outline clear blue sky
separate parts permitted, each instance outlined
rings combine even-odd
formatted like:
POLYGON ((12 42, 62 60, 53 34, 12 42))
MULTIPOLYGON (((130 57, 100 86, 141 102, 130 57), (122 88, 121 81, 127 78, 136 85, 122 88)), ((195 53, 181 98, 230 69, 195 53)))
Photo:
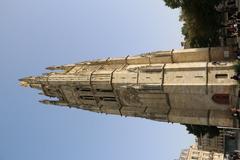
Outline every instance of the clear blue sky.
POLYGON ((93 113, 81 110, 64 108, 39 104, 38 100, 44 98, 37 94, 39 92, 28 88, 22 88, 18 86, 18 79, 25 76, 41 74, 47 66, 71 63, 98 58, 123 56, 130 54, 137 54, 151 51, 171 49, 180 47, 181 35, 180 31, 181 25, 178 21, 179 11, 166 8, 162 0, 61 0, 0 0, 0 68, 1 72, 0 95, 0 160, 122 160, 172 160, 179 157, 180 151, 194 142, 194 136, 188 135, 183 126, 163 123, 137 118, 127 118, 93 113))

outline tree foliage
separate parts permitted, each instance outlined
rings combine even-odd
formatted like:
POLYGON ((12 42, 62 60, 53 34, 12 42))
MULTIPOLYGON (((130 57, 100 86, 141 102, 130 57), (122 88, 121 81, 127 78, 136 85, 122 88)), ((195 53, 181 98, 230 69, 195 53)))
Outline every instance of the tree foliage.
POLYGON ((219 29, 221 26, 222 18, 222 14, 215 9, 220 3, 223 0, 210 0, 212 1, 206 0, 164 0, 167 6, 168 6, 174 9, 175 8, 181 8, 181 11, 180 20, 183 21, 182 34, 184 35, 186 44, 189 47, 199 48, 200 47, 218 46, 220 44, 219 41, 219 29))
POLYGON ((187 127, 187 131, 191 134, 196 135, 194 136, 200 137, 201 135, 204 136, 206 134, 208 134, 208 137, 211 138, 212 138, 219 135, 219 133, 220 133, 218 128, 215 126, 209 126, 197 125, 183 124, 187 127))
POLYGON ((164 0, 167 6, 171 7, 173 9, 181 7, 182 3, 182 1, 180 0, 164 0))

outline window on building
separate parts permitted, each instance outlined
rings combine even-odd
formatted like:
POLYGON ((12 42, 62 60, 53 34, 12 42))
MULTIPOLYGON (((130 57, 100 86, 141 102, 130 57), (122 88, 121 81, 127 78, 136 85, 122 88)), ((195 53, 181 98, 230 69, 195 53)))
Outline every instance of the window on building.
POLYGON ((228 78, 228 74, 216 74, 215 77, 217 79, 224 79, 228 78))
POLYGON ((216 103, 221 104, 229 104, 229 94, 215 94, 212 96, 212 100, 216 103))
POLYGON ((85 100, 94 100, 94 97, 92 96, 80 96, 80 99, 85 100))
POLYGON ((111 89, 96 89, 97 92, 113 92, 113 90, 111 89))
POLYGON ((100 100, 106 101, 110 101, 115 102, 116 100, 116 98, 114 97, 100 97, 100 100))
POLYGON ((198 157, 196 156, 192 156, 191 159, 194 160, 198 160, 198 157))
POLYGON ((76 91, 81 91, 90 92, 92 90, 89 88, 84 88, 76 87, 76 91))

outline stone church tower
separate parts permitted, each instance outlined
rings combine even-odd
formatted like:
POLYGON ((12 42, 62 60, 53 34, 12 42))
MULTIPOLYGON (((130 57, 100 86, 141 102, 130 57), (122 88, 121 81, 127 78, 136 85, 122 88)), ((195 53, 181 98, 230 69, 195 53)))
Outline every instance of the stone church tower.
POLYGON ((177 123, 214 126, 229 127, 239 128, 238 120, 233 117, 230 108, 234 107, 238 109, 238 82, 230 78, 235 75, 234 68, 235 53, 228 48, 201 48, 199 49, 190 49, 166 51, 161 51, 134 56, 127 56, 123 58, 109 58, 104 60, 90 61, 74 64, 59 66, 48 67, 49 70, 62 70, 62 72, 52 72, 39 76, 20 79, 22 85, 42 90, 46 96, 59 98, 59 101, 42 100, 41 102, 45 104, 49 104, 72 107, 102 113, 145 118, 153 120, 177 123))

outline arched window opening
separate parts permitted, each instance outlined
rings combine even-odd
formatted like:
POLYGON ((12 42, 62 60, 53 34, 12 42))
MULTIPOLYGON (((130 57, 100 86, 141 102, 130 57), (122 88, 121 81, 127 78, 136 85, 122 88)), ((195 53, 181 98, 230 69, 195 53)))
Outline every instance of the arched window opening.
POLYGON ((225 104, 225 105, 229 104, 229 94, 215 94, 212 96, 212 100, 216 103, 221 104, 225 104))

